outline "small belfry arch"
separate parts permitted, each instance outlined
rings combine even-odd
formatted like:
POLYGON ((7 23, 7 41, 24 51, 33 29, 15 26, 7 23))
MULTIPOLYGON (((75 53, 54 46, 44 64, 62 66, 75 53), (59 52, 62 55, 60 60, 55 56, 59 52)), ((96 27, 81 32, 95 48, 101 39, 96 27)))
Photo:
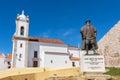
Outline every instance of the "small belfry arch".
POLYGON ((24 28, 25 27, 21 26, 20 31, 20 35, 24 35, 24 28))

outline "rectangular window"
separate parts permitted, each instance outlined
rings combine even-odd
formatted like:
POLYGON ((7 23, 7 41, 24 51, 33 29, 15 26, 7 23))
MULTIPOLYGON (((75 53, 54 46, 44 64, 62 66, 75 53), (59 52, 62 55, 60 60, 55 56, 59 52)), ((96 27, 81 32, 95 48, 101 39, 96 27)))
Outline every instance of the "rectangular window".
POLYGON ((51 60, 51 63, 53 63, 53 60, 51 60))
POLYGON ((38 56, 37 51, 34 51, 34 58, 37 58, 38 56))
POLYGON ((22 58, 22 54, 20 54, 19 57, 22 58))
POLYGON ((10 64, 10 62, 6 62, 8 63, 9 66, 10 64))
POLYGON ((22 42, 20 45, 20 48, 22 48, 22 42))
POLYGON ((75 62, 72 62, 72 66, 75 67, 75 62))

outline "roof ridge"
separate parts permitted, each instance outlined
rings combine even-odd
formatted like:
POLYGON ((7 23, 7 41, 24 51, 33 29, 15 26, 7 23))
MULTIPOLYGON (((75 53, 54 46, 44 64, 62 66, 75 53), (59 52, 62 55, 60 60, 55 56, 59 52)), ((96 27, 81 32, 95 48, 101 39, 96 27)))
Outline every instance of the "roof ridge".
POLYGON ((30 37, 41 38, 51 39, 55 39, 63 41, 61 39, 57 38, 50 38, 37 36, 28 36, 30 37))
POLYGON ((60 44, 65 44, 61 39, 55 38, 50 38, 40 37, 32 36, 27 37, 30 38, 28 39, 32 41, 33 38, 33 40, 36 39, 36 41, 49 43, 60 44))

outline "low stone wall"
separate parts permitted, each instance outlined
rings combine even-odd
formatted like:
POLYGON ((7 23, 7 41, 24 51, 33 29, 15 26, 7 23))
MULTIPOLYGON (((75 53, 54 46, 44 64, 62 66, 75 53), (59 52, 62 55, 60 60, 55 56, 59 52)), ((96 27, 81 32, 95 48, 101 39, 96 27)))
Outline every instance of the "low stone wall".
POLYGON ((82 72, 80 72, 80 68, 78 67, 74 67, 70 68, 21 68, 17 69, 13 68, 15 69, 11 69, 4 71, 0 71, 0 80, 43 80, 47 78, 57 76, 61 77, 74 76, 78 76, 82 74, 82 72))

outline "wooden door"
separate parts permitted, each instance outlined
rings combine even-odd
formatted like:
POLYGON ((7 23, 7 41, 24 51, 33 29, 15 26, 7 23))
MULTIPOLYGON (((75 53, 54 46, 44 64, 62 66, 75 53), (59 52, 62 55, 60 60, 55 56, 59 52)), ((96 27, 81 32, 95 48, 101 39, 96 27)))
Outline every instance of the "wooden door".
POLYGON ((38 67, 38 61, 33 61, 33 67, 38 67))

